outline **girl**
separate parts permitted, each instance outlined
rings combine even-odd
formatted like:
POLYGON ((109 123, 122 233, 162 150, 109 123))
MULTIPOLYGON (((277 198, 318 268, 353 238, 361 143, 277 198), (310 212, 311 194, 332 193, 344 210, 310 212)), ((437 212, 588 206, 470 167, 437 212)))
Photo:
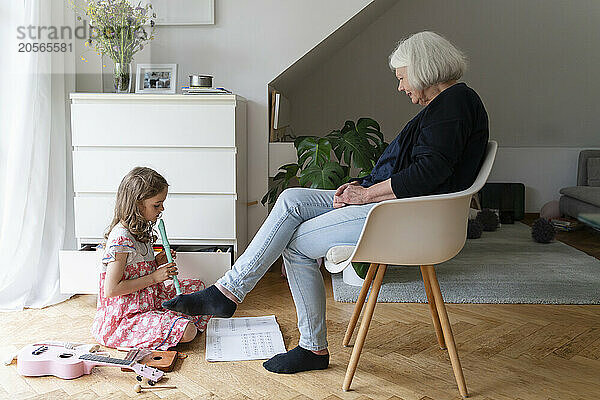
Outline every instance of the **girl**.
MULTIPOLYGON (((164 209, 163 204, 167 196, 168 184, 162 176, 150 168, 136 167, 125 176, 119 185, 113 219, 105 235, 106 243, 101 248, 103 255, 96 314, 93 322, 92 333, 98 342, 109 347, 132 347, 165 350, 180 343, 192 341, 197 333, 205 330, 209 317, 188 317, 181 314, 163 309, 161 303, 176 296, 173 284, 168 287, 162 282, 178 274, 175 263, 168 263, 164 250, 155 256, 152 245, 156 238, 153 231, 153 227, 164 209)), ((193 292, 204 288, 204 282, 197 280, 185 280, 179 282, 183 293, 193 292)), ((173 259, 177 255, 172 251, 173 259)))

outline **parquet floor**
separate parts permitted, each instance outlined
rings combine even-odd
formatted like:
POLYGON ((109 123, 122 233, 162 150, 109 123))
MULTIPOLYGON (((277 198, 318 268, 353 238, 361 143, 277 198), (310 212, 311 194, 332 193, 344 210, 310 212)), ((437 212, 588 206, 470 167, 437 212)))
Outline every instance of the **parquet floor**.
MULTIPOLYGON (((50 377, 24 378, 16 373, 16 363, 0 367, 0 399, 110 399, 133 398, 200 399, 422 399, 460 399, 447 353, 438 348, 427 304, 378 304, 350 392, 342 392, 341 385, 352 349, 340 346, 353 305, 332 301, 330 280, 325 273, 328 296, 328 319, 331 360, 330 369, 286 376, 268 373, 258 361, 209 363, 204 360, 204 334, 177 349, 188 355, 168 377, 164 384, 175 384, 177 389, 136 393, 132 390, 135 382, 133 375, 112 367, 95 368, 92 374, 68 381, 50 377)), ((542 305, 452 304, 447 306, 471 399, 600 399, 600 305, 542 305)), ((0 355, 2 359, 22 346, 42 339, 93 342, 89 330, 95 310, 95 296, 82 295, 46 309, 0 314, 0 355)), ((236 316, 276 315, 288 348, 294 347, 298 340, 295 309, 286 283, 277 272, 269 272, 239 308, 236 316)), ((112 350, 112 355, 125 355, 112 350)))

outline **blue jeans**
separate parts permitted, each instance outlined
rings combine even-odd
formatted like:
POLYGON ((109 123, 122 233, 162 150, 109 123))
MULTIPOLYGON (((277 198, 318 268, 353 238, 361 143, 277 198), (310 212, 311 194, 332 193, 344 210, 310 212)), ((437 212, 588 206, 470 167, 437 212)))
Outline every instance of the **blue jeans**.
POLYGON ((329 248, 339 245, 353 245, 357 242, 369 210, 375 203, 333 209, 334 190, 326 190, 302 188, 289 188, 282 192, 267 218, 243 254, 239 256, 232 268, 218 282, 241 301, 254 287, 280 255, 283 255, 288 281, 296 308, 300 335, 299 345, 305 349, 317 351, 327 348, 326 307, 326 298, 324 284, 317 259, 325 256, 329 248))

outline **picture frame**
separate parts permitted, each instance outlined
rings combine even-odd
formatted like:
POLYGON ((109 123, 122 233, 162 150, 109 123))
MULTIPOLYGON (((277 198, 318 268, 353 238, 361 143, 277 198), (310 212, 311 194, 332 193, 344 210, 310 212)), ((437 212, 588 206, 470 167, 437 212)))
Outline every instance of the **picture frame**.
POLYGON ((157 15, 155 22, 158 25, 162 25, 166 26, 173 25, 208 25, 215 24, 215 0, 153 0, 152 4, 157 15))
POLYGON ((177 89, 177 64, 137 64, 136 67, 135 93, 146 94, 150 93, 155 94, 175 94, 177 89))

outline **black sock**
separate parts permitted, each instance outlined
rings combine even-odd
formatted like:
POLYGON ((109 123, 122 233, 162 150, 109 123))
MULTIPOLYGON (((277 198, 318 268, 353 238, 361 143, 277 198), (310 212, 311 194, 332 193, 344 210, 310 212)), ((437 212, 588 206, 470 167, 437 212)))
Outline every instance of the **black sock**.
POLYGON ((329 354, 322 355, 318 355, 309 350, 297 346, 297 347, 285 353, 278 354, 263 363, 263 366, 269 371, 277 373, 288 374, 305 371, 323 369, 327 369, 329 362, 329 354))
POLYGON ((215 286, 211 285, 207 289, 190 294, 179 295, 172 299, 162 303, 163 307, 170 310, 180 312, 189 315, 210 315, 220 317, 228 318, 232 316, 237 308, 237 304, 228 298, 215 286))

